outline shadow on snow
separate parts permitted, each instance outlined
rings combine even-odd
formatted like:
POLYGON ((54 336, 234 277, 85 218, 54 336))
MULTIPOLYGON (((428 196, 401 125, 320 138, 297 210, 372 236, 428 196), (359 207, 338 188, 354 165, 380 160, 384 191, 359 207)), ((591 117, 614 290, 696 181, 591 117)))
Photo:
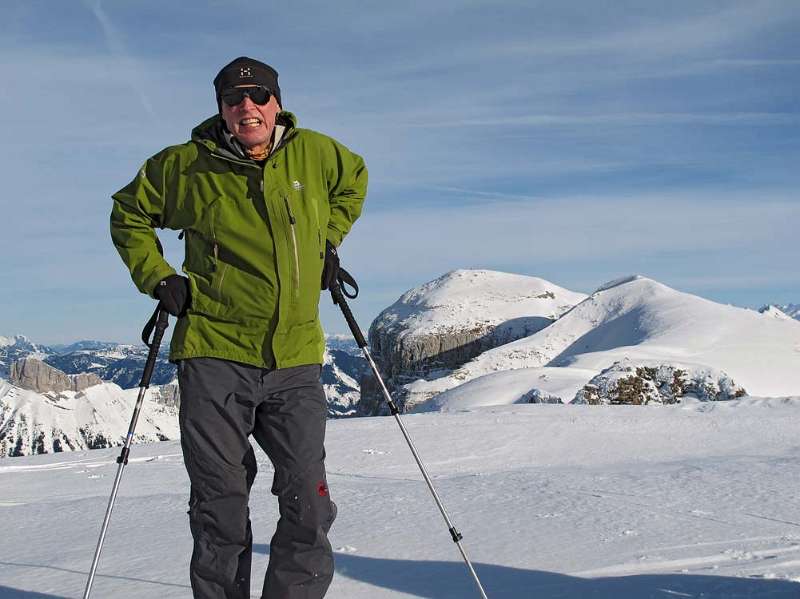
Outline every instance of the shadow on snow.
POLYGON ((4 599, 66 599, 64 596, 54 595, 22 590, 0 585, 0 597, 4 599))
MULTIPOLYGON (((653 574, 587 579, 554 573, 477 563, 475 567, 488 595, 492 599, 598 599, 673 599, 677 597, 702 597, 706 599, 744 599, 748 598, 795 599, 800 596, 800 584, 787 581, 686 574, 653 574)), ((477 596, 476 588, 463 563, 455 562, 399 560, 364 557, 347 554, 336 554, 336 574, 379 587, 430 599, 461 599, 477 596)), ((0 596, 4 599, 67 599, 62 596, 23 590, 0 585, 0 596)), ((269 554, 269 547, 264 544, 254 544, 254 553, 269 554)))
MULTIPOLYGON (((742 599, 746 598, 797 599, 800 595, 800 584, 788 581, 687 574, 650 574, 597 578, 580 578, 562 574, 479 563, 474 566, 490 599, 523 599, 527 597, 542 599, 649 599, 684 597, 702 597, 706 599, 742 599)), ((464 563, 456 562, 400 560, 374 558, 336 553, 336 575, 344 576, 379 587, 431 599, 460 599, 479 596, 464 563)), ((268 545, 256 544, 253 551, 264 554, 269 552, 268 545)))

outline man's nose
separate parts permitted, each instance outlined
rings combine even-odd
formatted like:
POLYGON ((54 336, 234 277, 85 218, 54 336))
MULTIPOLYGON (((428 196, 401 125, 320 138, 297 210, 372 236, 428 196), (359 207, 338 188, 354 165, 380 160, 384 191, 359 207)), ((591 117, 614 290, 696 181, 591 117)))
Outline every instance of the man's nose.
POLYGON ((242 101, 238 106, 239 108, 244 109, 251 108, 249 107, 255 106, 255 104, 251 99, 249 95, 245 94, 242 101))

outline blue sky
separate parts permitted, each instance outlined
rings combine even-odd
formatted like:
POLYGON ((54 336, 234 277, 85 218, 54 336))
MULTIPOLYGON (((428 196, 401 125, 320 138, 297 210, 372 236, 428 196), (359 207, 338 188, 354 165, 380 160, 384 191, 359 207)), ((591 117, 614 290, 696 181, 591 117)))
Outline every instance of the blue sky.
MULTIPOLYGON (((127 183, 146 158, 166 146, 187 140, 192 127, 216 110, 211 82, 219 67, 240 54, 252 55, 278 68, 285 108, 297 113, 301 125, 330 134, 364 156, 370 169, 370 190, 363 216, 340 251, 345 264, 359 279, 363 295, 352 306, 363 327, 405 290, 456 268, 488 268, 543 277, 563 286, 588 293, 609 279, 638 272, 684 291, 743 306, 800 301, 800 253, 796 236, 800 219, 800 3, 795 1, 549 2, 515 1, 357 2, 144 2, 7 2, 0 31, 0 98, 6 142, 0 150, 3 224, 0 239, 0 335, 23 333, 40 342, 55 343, 87 338, 134 341, 153 303, 135 290, 108 237, 109 195, 127 183)), ((346 332, 341 318, 324 296, 321 311, 327 332, 346 332)), ((161 234, 174 266, 183 259, 176 232, 161 234)))

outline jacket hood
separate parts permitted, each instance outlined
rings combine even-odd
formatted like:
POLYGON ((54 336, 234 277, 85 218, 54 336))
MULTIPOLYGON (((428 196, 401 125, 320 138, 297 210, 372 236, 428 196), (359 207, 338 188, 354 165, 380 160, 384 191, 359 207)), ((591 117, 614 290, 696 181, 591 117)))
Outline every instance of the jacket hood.
MULTIPOLYGON (((191 140, 197 143, 201 143, 211 150, 225 149, 227 146, 225 136, 227 129, 221 116, 218 113, 202 122, 193 129, 191 135, 191 140)), ((276 126, 281 126, 286 127, 284 137, 290 134, 297 124, 297 119, 295 115, 288 111, 281 111, 276 118, 276 126)))

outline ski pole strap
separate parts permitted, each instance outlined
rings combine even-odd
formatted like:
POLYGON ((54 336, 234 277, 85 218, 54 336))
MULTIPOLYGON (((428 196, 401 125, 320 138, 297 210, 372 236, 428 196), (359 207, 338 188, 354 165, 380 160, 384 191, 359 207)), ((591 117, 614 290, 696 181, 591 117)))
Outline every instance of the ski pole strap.
POLYGON ((337 276, 337 280, 342 291, 345 296, 350 299, 354 299, 358 296, 359 290, 358 285, 352 275, 343 268, 340 267, 337 276), (348 293, 346 286, 347 284, 355 290, 352 294, 348 293))
MULTIPOLYGON (((156 341, 155 337, 151 342, 151 336, 159 323, 159 327, 162 331, 166 328, 168 320, 168 314, 166 310, 162 310, 160 302, 159 302, 150 318, 143 328, 141 336, 142 341, 148 348, 152 348, 156 341)), ((160 345, 161 340, 159 336, 158 342, 160 345)))

